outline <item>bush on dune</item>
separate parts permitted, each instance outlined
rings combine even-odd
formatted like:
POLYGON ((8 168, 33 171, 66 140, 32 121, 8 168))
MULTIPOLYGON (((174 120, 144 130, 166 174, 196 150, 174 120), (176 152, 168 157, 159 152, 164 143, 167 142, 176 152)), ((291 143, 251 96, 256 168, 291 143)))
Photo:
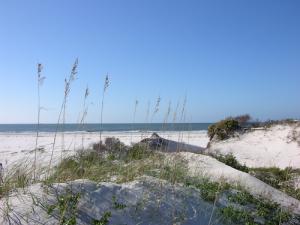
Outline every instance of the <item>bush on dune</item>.
POLYGON ((249 126, 249 121, 251 120, 251 116, 248 114, 244 114, 239 116, 233 117, 229 117, 214 124, 208 127, 208 135, 211 141, 212 139, 223 140, 228 139, 228 138, 233 136, 236 131, 241 131, 243 127, 244 128, 249 126))
POLYGON ((238 131, 241 128, 238 121, 232 118, 228 118, 228 119, 223 120, 208 127, 208 135, 210 139, 211 140, 215 138, 219 140, 224 140, 232 136, 233 136, 234 132, 238 131))

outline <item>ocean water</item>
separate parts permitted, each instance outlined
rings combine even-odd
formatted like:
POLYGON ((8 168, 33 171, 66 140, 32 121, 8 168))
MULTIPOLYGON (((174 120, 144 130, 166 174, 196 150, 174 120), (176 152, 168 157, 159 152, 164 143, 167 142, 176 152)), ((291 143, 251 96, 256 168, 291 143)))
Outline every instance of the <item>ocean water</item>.
MULTIPOLYGON (((116 124, 103 124, 101 127, 100 124, 86 124, 82 125, 78 124, 69 124, 61 125, 61 123, 57 129, 57 124, 39 124, 39 132, 55 132, 58 128, 58 131, 73 132, 79 131, 94 132, 101 131, 99 130, 106 131, 146 131, 144 130, 151 131, 188 131, 203 130, 207 130, 209 125, 212 123, 173 123, 168 124, 156 123, 133 123, 135 124, 125 123, 120 124, 114 123, 116 124)), ((25 132, 37 132, 37 124, 0 124, 0 132, 14 132, 18 133, 25 132)))

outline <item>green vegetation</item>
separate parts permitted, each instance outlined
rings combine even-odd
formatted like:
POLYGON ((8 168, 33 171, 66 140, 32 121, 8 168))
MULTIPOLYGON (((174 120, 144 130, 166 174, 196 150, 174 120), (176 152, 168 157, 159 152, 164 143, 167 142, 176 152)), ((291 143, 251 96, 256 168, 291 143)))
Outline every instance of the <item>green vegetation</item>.
POLYGON ((111 216, 111 212, 105 212, 101 218, 100 220, 94 219, 92 221, 92 225, 105 225, 109 224, 109 219, 111 216))
POLYGON ((113 198, 112 201, 113 199, 113 203, 114 209, 122 209, 126 208, 126 205, 121 203, 117 201, 116 196, 111 197, 113 198))
POLYGON ((54 174, 47 179, 46 183, 61 182, 65 182, 80 179, 88 179, 96 182, 109 181, 114 177, 117 183, 121 183, 131 181, 138 177, 151 172, 153 170, 158 169, 162 166, 164 158, 162 154, 151 152, 141 145, 136 145, 121 153, 118 151, 111 151, 107 153, 100 153, 94 150, 86 151, 76 155, 63 159, 59 165, 55 169, 54 174))
POLYGON ((184 183, 188 181, 188 175, 187 177, 188 170, 187 170, 185 161, 181 158, 177 157, 173 162, 164 162, 163 166, 160 169, 157 175, 153 174, 151 174, 161 179, 167 180, 173 184, 180 183, 184 183))
POLYGON ((289 167, 282 169, 274 167, 270 167, 272 168, 255 168, 251 169, 250 173, 257 178, 270 185, 277 189, 278 189, 299 200, 300 200, 300 188, 296 189, 293 187, 292 178, 295 176, 300 176, 300 171, 289 167))
POLYGON ((125 155, 125 160, 128 161, 136 160, 140 160, 142 159, 151 157, 154 153, 154 152, 148 149, 147 146, 146 146, 142 144, 136 144, 130 148, 129 149, 126 156, 125 155))
POLYGON ((282 169, 276 167, 266 168, 248 168, 247 166, 243 165, 242 165, 236 160, 235 156, 231 154, 224 155, 226 156, 221 155, 215 156, 217 155, 211 155, 214 157, 218 160, 229 166, 230 166, 238 170, 248 173, 275 188, 280 190, 297 199, 300 200, 300 188, 296 189, 293 187, 293 183, 291 181, 294 176, 300 176, 300 171, 289 167, 282 169))
POLYGON ((224 120, 223 120, 208 127, 208 135, 210 139, 211 140, 215 138, 218 140, 224 140, 232 136, 237 131, 241 129, 240 125, 238 121, 232 118, 228 118, 224 120))
POLYGON ((249 168, 245 165, 242 165, 238 162, 233 154, 228 154, 224 156, 222 155, 214 156, 215 158, 221 162, 223 162, 223 163, 236 169, 247 173, 249 172, 249 168))
POLYGON ((17 169, 13 169, 4 177, 3 181, 0 186, 0 198, 2 198, 4 196, 9 194, 9 192, 17 188, 24 188, 28 186, 32 177, 32 172, 27 169, 28 168, 22 168, 20 165, 15 168, 17 169))
POLYGON ((293 170, 294 169, 290 168, 289 167, 282 170, 282 169, 276 167, 272 167, 270 168, 254 168, 251 170, 251 174, 255 176, 257 178, 272 186, 276 188, 281 188, 284 183, 285 182, 290 180, 291 178, 291 174, 293 170))
POLYGON ((80 195, 79 193, 75 194, 76 193, 72 193, 72 191, 68 189, 66 189, 66 193, 57 196, 57 201, 55 204, 49 205, 47 207, 47 212, 49 215, 53 215, 57 212, 59 220, 59 225, 73 225, 77 224, 76 217, 77 219, 77 208, 80 195))
POLYGON ((289 221, 292 217, 290 213, 281 209, 278 204, 260 198, 256 198, 243 190, 229 194, 228 199, 230 203, 238 204, 243 207, 234 207, 233 205, 229 205, 221 209, 219 213, 224 217, 225 221, 235 224, 247 224, 251 225, 258 224, 265 224, 272 225, 284 223, 289 221), (252 208, 247 206, 252 205, 252 208))
POLYGON ((202 181, 194 184, 195 187, 200 190, 201 194, 201 196, 204 200, 213 202, 215 199, 218 193, 220 193, 230 187, 226 184, 223 185, 216 182, 212 182, 207 179, 203 179, 202 181))

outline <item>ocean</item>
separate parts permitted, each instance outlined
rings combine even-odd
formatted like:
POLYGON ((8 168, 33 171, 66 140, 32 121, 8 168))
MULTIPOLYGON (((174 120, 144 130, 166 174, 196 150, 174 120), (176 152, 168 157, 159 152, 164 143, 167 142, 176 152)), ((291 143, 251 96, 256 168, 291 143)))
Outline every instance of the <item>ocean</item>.
MULTIPOLYGON (((81 131, 92 132, 96 132, 101 130, 104 131, 137 131, 135 132, 142 131, 188 131, 203 130, 207 130, 209 125, 212 123, 170 123, 166 124, 160 123, 136 123, 132 124, 128 123, 114 123, 110 124, 106 123, 101 126, 98 124, 86 124, 82 125, 78 124, 69 124, 59 125, 58 131, 73 132, 81 131)), ((37 124, 0 124, 0 132, 13 132, 17 133, 28 132, 37 132, 37 124)), ((55 132, 57 129, 57 124, 39 124, 39 132, 55 132)))

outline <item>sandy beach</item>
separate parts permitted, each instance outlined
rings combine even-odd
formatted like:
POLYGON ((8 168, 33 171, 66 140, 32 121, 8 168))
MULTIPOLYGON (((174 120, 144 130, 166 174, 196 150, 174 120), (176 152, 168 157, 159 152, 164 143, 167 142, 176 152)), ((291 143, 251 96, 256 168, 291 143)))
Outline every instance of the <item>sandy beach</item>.
MULTIPOLYGON (((36 133, 0 133, 0 162, 2 162, 3 166, 8 169, 18 162, 23 164, 28 163, 34 159, 34 154, 36 135, 36 133)), ((76 150, 84 148, 85 149, 89 148, 94 143, 96 143, 100 141, 99 132, 66 132, 63 134, 58 132, 53 155, 53 165, 59 162, 61 158, 75 154, 76 150), (66 150, 62 151, 64 145, 66 150)), ((180 132, 176 131, 171 131, 169 132, 157 132, 160 136, 170 140, 184 142, 184 143, 201 147, 206 147, 209 140, 205 131, 184 131, 180 132)), ((54 134, 55 133, 39 133, 38 144, 37 161, 40 167, 48 165, 51 156, 54 134)), ((127 145, 138 142, 144 138, 151 136, 152 132, 102 132, 102 140, 108 137, 113 137, 118 138, 127 145)))

